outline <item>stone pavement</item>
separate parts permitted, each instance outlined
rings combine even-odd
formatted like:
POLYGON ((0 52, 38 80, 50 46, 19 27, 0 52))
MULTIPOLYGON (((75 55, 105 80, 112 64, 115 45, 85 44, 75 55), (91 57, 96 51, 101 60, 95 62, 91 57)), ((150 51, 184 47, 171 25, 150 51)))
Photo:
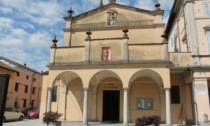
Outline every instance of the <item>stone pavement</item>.
MULTIPOLYGON (((3 126, 46 126, 46 124, 42 124, 44 123, 40 120, 38 119, 24 119, 24 121, 20 121, 8 122, 3 123, 3 126)), ((121 123, 111 123, 113 124, 109 123, 93 122, 89 122, 89 125, 87 126, 123 126, 123 124, 121 123)), ((83 126, 81 122, 72 122, 64 121, 61 126, 83 126)), ((202 124, 199 126, 210 126, 210 124, 202 124)), ((172 124, 174 125, 170 125, 173 126, 183 126, 185 125, 172 124)), ((129 126, 135 126, 133 122, 132 124, 129 124, 129 126)), ((162 124, 159 126, 167 126, 163 124, 162 124)))
MULTIPOLYGON (((25 119, 24 121, 20 121, 8 122, 3 123, 3 126, 46 126, 46 124, 42 124, 44 123, 40 120, 38 119, 30 119, 32 120, 25 119)), ((93 122, 89 122, 89 126, 122 126, 122 123, 115 123, 111 124, 109 123, 93 122)), ((64 121, 63 123, 62 121, 62 126, 83 126, 81 122, 70 122, 64 121)), ((130 124, 129 126, 134 126, 134 124, 130 124)))

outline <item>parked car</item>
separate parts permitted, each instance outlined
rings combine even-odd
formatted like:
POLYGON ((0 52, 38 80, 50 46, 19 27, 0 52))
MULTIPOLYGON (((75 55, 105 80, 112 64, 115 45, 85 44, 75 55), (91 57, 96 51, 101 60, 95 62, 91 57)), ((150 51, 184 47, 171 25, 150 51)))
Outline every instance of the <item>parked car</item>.
POLYGON ((20 112, 20 111, 15 108, 7 106, 6 105, 3 119, 3 122, 8 121, 17 120, 22 121, 24 117, 24 114, 20 112))
POLYGON ((28 108, 27 108, 21 111, 26 117, 28 113, 28 112, 34 110, 38 109, 35 107, 30 107, 28 108))
POLYGON ((39 118, 39 111, 41 111, 37 108, 36 110, 32 110, 28 112, 27 117, 27 118, 31 119, 29 118, 39 118))

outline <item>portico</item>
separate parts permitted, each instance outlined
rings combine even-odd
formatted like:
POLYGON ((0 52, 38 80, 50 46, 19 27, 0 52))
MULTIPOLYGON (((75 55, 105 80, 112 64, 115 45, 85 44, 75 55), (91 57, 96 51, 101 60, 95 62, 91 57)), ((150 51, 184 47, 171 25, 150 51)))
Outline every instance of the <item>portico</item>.
POLYGON ((123 122, 124 125, 126 125, 130 122, 134 122, 136 118, 141 116, 148 115, 157 115, 161 117, 162 121, 166 121, 167 125, 171 123, 170 104, 170 99, 169 95, 170 83, 169 69, 155 68, 157 69, 130 69, 122 70, 124 69, 96 70, 86 70, 80 71, 74 70, 70 71, 62 72, 55 71, 51 73, 55 78, 55 80, 51 82, 53 83, 48 85, 48 93, 47 100, 48 98, 47 111, 57 111, 63 113, 65 113, 62 118, 62 119, 70 121, 81 121, 85 124, 89 121, 108 121, 123 122), (138 99, 146 100, 147 98, 152 99, 151 110, 142 109, 137 106, 143 103, 137 103, 138 99), (61 86, 57 86, 57 101, 52 101, 51 94, 52 96, 52 90, 59 82, 61 86), (109 102, 110 97, 106 100, 109 96, 116 97, 114 101, 118 100, 119 104, 114 108, 112 106, 112 102, 109 102), (111 112, 116 116, 107 119, 107 108, 114 109, 111 112), (127 71, 125 75, 120 73, 127 71), (159 94, 165 90, 162 96, 159 94), (165 110, 161 110, 166 106, 167 106, 165 110), (81 82, 88 82, 87 84, 81 82), (165 93, 165 99, 160 97, 164 97, 165 93), (87 73, 92 73, 91 75, 87 73), (64 101, 60 103, 59 101, 64 101), (164 105, 164 100, 166 104, 164 105))

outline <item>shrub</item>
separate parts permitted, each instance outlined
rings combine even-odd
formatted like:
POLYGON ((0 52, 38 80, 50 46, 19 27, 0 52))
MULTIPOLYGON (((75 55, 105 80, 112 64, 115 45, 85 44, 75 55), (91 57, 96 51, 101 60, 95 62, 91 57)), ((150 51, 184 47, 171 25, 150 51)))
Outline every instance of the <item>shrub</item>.
POLYGON ((138 126, 152 125, 152 124, 156 126, 158 126, 160 123, 160 117, 158 116, 153 115, 155 116, 142 116, 141 118, 137 118, 136 121, 135 125, 138 126))
POLYGON ((49 111, 50 112, 46 112, 42 115, 44 115, 43 119, 43 123, 46 123, 48 125, 51 123, 53 123, 57 121, 62 115, 61 113, 49 111))

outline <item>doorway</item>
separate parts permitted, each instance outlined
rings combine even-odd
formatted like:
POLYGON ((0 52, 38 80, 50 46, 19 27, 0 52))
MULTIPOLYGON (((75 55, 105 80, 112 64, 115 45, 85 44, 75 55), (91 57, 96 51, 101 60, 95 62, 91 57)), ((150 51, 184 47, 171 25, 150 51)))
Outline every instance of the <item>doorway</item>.
POLYGON ((120 102, 120 91, 116 90, 118 91, 114 90, 116 91, 112 91, 108 90, 110 91, 103 91, 103 121, 110 122, 119 122, 120 102))

